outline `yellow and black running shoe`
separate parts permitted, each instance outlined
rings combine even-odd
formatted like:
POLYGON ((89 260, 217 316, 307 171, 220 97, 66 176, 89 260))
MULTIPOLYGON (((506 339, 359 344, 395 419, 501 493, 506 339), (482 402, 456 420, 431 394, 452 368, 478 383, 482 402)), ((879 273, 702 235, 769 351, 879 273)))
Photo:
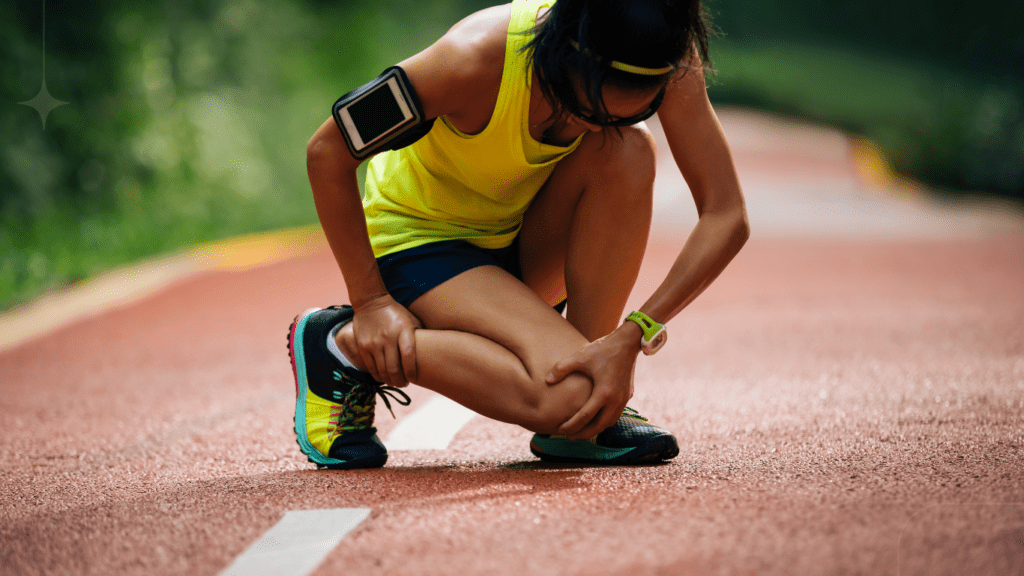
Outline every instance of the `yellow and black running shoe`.
POLYGON ((616 423, 592 438, 584 440, 570 440, 562 436, 535 434, 530 443, 531 452, 542 460, 555 463, 622 464, 648 463, 669 460, 679 454, 678 442, 671 432, 652 424, 635 410, 627 407, 616 423))
POLYGON ((345 367, 327 350, 327 338, 334 327, 351 321, 354 312, 349 305, 324 309, 312 308, 299 315, 292 324, 288 336, 289 353, 296 382, 297 397, 294 418, 294 428, 301 451, 319 467, 341 469, 381 467, 387 462, 387 450, 377 436, 373 425, 377 394, 381 396, 390 410, 389 396, 401 405, 408 405, 411 399, 401 390, 374 381, 367 373, 345 367))

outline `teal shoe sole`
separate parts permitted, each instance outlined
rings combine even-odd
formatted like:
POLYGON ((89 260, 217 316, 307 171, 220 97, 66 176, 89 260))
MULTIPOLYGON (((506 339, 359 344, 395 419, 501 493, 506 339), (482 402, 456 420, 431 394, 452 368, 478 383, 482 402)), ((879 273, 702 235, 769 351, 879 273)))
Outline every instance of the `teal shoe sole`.
POLYGON ((305 366, 305 356, 301 337, 307 321, 314 314, 322 309, 312 307, 296 317, 288 333, 288 350, 296 382, 296 404, 293 423, 293 430, 296 435, 296 441, 302 453, 307 456, 308 461, 315 464, 320 468, 341 469, 372 468, 384 466, 388 458, 387 453, 370 457, 347 460, 332 458, 323 454, 312 445, 306 433, 306 395, 308 391, 308 382, 305 366))
POLYGON ((679 450, 677 441, 671 434, 659 435, 646 440, 636 447, 618 448, 603 447, 585 440, 570 440, 563 438, 535 434, 530 443, 531 452, 545 462, 614 465, 621 465, 656 462, 671 459, 678 455, 679 450))

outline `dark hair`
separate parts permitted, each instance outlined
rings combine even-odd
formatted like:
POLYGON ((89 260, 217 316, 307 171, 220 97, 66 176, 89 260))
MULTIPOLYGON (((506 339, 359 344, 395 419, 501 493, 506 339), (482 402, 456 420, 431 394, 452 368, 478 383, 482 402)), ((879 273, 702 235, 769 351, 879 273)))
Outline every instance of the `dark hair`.
POLYGON ((601 96, 604 84, 631 90, 651 89, 666 84, 682 66, 685 73, 693 64, 695 46, 706 75, 711 73, 708 45, 710 26, 706 10, 699 0, 558 0, 545 17, 531 32, 535 35, 525 48, 537 75, 541 92, 555 108, 554 115, 562 115, 566 108, 579 108, 573 80, 581 83, 589 101, 602 113, 608 113, 601 96), (628 72, 612 67, 612 61, 647 68, 660 68, 671 66, 671 70, 659 75, 645 75, 628 72))

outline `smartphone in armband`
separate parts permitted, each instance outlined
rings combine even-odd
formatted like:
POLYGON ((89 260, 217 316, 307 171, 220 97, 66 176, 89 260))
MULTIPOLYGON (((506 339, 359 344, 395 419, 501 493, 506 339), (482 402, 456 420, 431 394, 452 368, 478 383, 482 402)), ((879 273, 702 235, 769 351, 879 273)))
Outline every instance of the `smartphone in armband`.
POLYGON ((418 98, 403 69, 396 66, 388 69, 371 82, 339 98, 333 105, 333 115, 353 157, 362 160, 383 149, 395 149, 409 145, 425 135, 433 124, 433 120, 426 121, 418 98))

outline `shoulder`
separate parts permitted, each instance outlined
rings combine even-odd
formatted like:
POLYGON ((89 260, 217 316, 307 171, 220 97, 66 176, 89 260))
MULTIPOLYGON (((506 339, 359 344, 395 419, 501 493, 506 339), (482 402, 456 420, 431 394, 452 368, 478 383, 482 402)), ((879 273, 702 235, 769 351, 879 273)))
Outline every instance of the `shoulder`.
POLYGON ((489 8, 473 13, 454 25, 443 38, 457 45, 468 52, 474 53, 504 50, 509 25, 511 18, 511 4, 505 4, 489 8))
POLYGON ((669 81, 662 104, 658 111, 658 117, 663 125, 668 124, 682 131, 696 119, 702 118, 706 119, 711 109, 707 93, 705 73, 698 54, 694 48, 693 59, 689 65, 678 70, 674 78, 669 81))
POLYGON ((500 82, 504 61, 508 26, 511 18, 511 4, 506 4, 489 8, 472 14, 457 23, 442 37, 426 49, 399 64, 410 77, 429 117, 450 114, 500 82))

